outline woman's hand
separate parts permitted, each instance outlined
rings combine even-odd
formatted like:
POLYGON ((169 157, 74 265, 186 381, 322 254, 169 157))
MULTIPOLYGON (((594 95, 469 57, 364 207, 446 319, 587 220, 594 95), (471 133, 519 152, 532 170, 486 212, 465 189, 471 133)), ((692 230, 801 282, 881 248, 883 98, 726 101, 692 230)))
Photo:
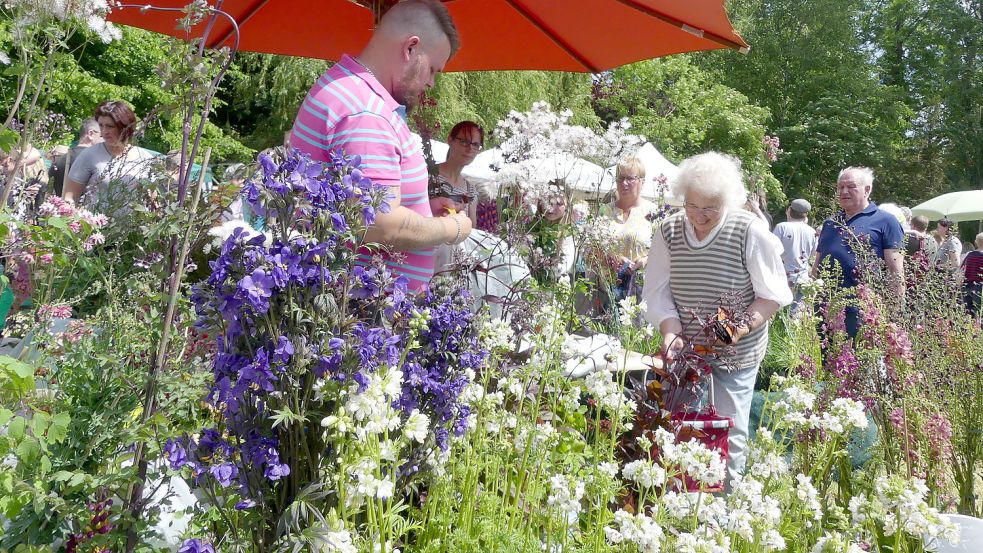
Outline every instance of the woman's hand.
POLYGON ((666 333, 663 337, 663 356, 666 364, 671 364, 682 350, 685 344, 684 338, 674 333, 666 333))

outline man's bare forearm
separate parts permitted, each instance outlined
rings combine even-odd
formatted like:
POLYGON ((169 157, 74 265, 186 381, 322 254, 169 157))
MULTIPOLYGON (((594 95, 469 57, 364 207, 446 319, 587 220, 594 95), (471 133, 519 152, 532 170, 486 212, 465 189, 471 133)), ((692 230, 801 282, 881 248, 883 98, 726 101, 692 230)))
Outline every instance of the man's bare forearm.
POLYGON ((424 248, 441 244, 447 241, 448 227, 443 218, 424 217, 402 206, 398 206, 387 214, 377 214, 376 223, 366 232, 366 241, 377 243, 402 251, 424 248))

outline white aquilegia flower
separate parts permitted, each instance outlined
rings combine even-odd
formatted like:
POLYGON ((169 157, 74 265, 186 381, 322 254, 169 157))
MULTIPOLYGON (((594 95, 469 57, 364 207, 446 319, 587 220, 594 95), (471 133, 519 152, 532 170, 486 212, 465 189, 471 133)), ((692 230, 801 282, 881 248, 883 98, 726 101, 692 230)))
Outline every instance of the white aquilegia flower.
MULTIPOLYGON (((800 473, 796 475, 797 482, 795 491, 797 499, 802 503, 804 508, 810 512, 814 521, 818 522, 822 520, 823 510, 818 498, 818 493, 812 482, 811 477, 805 475, 800 473)), ((812 527, 812 521, 806 519, 806 527, 812 527)))
POLYGON ((608 462, 601 462, 597 467, 599 472, 606 475, 611 478, 616 477, 619 472, 619 468, 616 463, 608 462))
POLYGON ((637 460, 626 464, 622 470, 623 477, 638 484, 641 488, 651 488, 660 487, 664 485, 666 481, 666 472, 664 468, 655 464, 654 462, 646 460, 637 460))
POLYGON ((614 515, 614 527, 605 528, 605 534, 608 541, 613 544, 630 543, 636 545, 638 553, 660 553, 665 535, 661 526, 650 517, 642 513, 632 514, 620 509, 614 515))
POLYGON ((845 434, 854 429, 864 429, 868 427, 868 422, 863 403, 849 398, 836 398, 828 411, 822 414, 817 425, 821 429, 834 434, 845 434))
POLYGON ((326 553, 357 553, 358 550, 353 543, 352 537, 348 530, 341 528, 340 529, 329 531, 320 535, 318 539, 319 551, 326 553))
POLYGON ((416 409, 413 409, 403 429, 404 434, 411 440, 421 443, 425 441, 429 432, 429 427, 430 421, 428 416, 416 409))
POLYGON ((581 500, 585 491, 584 482, 578 481, 567 475, 558 474, 550 477, 550 493, 547 500, 547 505, 556 512, 567 525, 572 526, 578 522, 581 509, 581 500))

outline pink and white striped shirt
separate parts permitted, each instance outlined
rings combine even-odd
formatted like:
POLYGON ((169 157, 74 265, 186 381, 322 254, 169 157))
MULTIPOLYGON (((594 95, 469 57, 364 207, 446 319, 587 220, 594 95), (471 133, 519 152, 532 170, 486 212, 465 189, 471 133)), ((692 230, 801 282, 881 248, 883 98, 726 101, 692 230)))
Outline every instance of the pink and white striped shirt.
MULTIPOLYGON (((291 133, 290 143, 316 160, 327 161, 330 150, 340 150, 346 155, 361 155, 361 171, 374 182, 398 189, 401 205, 422 216, 431 217, 428 192, 428 171, 419 143, 412 136, 405 120, 406 112, 368 70, 350 56, 346 55, 318 79, 301 105, 291 133)), ((434 273, 434 246, 419 250, 400 252, 404 258, 398 262, 384 252, 385 262, 392 272, 408 277, 410 290, 419 290, 425 287, 434 273)), ((369 256, 362 252, 357 262, 364 265, 369 263, 369 256)))

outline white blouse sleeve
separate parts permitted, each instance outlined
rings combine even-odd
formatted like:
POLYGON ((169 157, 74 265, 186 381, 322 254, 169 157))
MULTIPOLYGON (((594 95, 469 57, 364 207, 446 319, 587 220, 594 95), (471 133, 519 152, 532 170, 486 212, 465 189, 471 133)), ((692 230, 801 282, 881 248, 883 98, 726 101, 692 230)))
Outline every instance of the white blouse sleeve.
POLYGON ((670 276, 670 259, 668 247, 661 232, 657 229, 652 236, 651 245, 645 269, 642 299, 646 304, 645 315, 648 322, 658 327, 663 321, 672 318, 679 319, 669 284, 670 276))
POLYGON ((760 298, 773 301, 782 306, 788 305, 793 301, 793 296, 788 284, 786 275, 781 257, 782 247, 776 236, 769 231, 766 222, 756 218, 749 227, 745 253, 746 263, 756 298, 760 298))

